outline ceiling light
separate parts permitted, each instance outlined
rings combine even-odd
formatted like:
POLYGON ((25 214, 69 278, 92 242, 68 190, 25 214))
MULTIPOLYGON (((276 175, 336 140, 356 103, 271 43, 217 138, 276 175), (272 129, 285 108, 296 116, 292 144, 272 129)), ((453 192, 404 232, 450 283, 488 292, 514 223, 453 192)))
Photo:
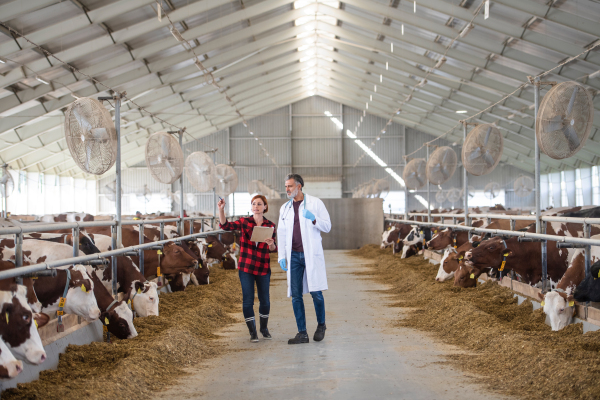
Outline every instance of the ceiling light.
POLYGON ((382 74, 380 74, 380 84, 382 81, 382 74))
POLYGON ((386 70, 388 70, 388 62, 386 62, 386 70))
POLYGON ((414 1, 414 3, 413 12, 416 13, 416 1, 414 1))
POLYGON ((393 41, 391 44, 391 51, 393 54, 394 49, 393 51, 393 41))
POLYGON ((48 83, 47 81, 43 79, 38 76, 36 76, 35 79, 44 84, 49 85, 49 81, 48 83))
POLYGON ((4 59, 0 58, 0 63, 5 64, 6 62, 4 59))
POLYGON ((346 133, 348 137, 355 139, 356 137, 356 135, 349 130, 347 130, 346 133))
POLYGON ((377 91, 377 87, 378 86, 374 85, 374 90, 375 94, 377 91))
POLYGON ((589 75, 588 78, 591 79, 598 77, 600 74, 600 70, 597 71, 589 75))
MULTIPOLYGON (((372 95, 370 95, 370 101, 372 101, 372 95)), ((368 106, 368 103, 367 104, 368 106)))
POLYGON ((253 132, 252 131, 248 132, 251 134, 249 135, 253 135, 253 132))
POLYGON ((405 25, 401 24, 401 34, 404 35, 404 26, 405 25))
POLYGON ((489 0, 485 0, 484 5, 484 18, 486 21, 489 17, 489 0))
POLYGON ((366 109, 368 109, 368 101, 366 104, 366 109))
POLYGON ((457 111, 455 112, 459 114, 464 114, 468 112, 467 110, 459 110, 457 111))

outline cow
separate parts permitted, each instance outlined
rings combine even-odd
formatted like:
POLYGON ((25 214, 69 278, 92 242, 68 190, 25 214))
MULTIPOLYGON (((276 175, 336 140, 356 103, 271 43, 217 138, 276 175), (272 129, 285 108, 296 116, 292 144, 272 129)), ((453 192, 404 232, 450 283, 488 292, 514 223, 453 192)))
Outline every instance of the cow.
MULTIPOLYGON (((460 230, 455 230, 451 228, 447 228, 442 230, 434 229, 432 238, 427 243, 427 247, 432 250, 441 250, 450 246, 456 249, 464 244, 464 243, 469 242, 468 231, 460 230)), ((484 222, 483 220, 472 221, 471 227, 479 227, 483 226, 484 222)), ((464 222, 458 225, 464 225, 464 222)))
POLYGON ((93 291, 101 312, 100 319, 102 324, 106 326, 108 331, 120 339, 131 339, 138 335, 133 323, 133 313, 125 301, 118 301, 113 298, 100 280, 91 266, 88 266, 88 274, 91 278, 94 285, 93 291))
MULTIPOLYGON (((10 270, 16 268, 16 257, 14 248, 0 247, 0 271, 10 270)), ((30 278, 23 278, 22 281, 27 290, 26 296, 28 304, 34 313, 41 313, 41 304, 37 298, 33 286, 33 280, 30 278)), ((0 291, 10 291, 13 285, 17 284, 16 278, 0 280, 0 291)), ((31 264, 30 259, 27 254, 23 254, 21 262, 23 266, 27 266, 31 264)), ((39 320, 42 317, 38 317, 39 320)))
MULTIPOLYGON (((23 369, 23 365, 22 361, 16 359, 7 346, 4 341, 0 339, 0 378, 7 379, 11 379, 16 377, 23 369)), ((2 302, 2 296, 0 293, 0 302, 2 302)))
MULTIPOLYGON (((147 281, 131 258, 126 256, 117 256, 117 285, 118 291, 124 293, 124 301, 131 300, 131 304, 134 311, 141 317, 146 317, 152 315, 158 316, 159 308, 159 298, 156 283, 147 281)), ((104 271, 95 269, 94 273, 100 280, 107 290, 112 290, 112 268, 105 268, 104 271)), ((102 253, 111 250, 112 240, 109 236, 97 234, 94 237, 102 253)))
POLYGON ((464 254, 479 244, 480 237, 475 235, 470 240, 464 243, 456 249, 452 247, 447 248, 441 261, 435 281, 442 282, 451 279, 455 276, 455 271, 457 271, 460 263, 464 258, 464 254))
POLYGON ((198 243, 201 253, 202 259, 205 265, 209 266, 214 263, 223 262, 223 269, 238 269, 237 260, 223 244, 218 239, 216 235, 210 235, 206 237, 198 239, 198 243))
MULTIPOLYGON (((600 302, 600 249, 596 246, 592 246, 591 257, 590 257, 592 265, 591 264, 590 276, 586 277, 584 273, 581 282, 578 284, 573 292, 573 298, 579 302, 586 302, 590 301, 595 302, 600 302)), ((594 239, 600 239, 600 235, 591 236, 594 239)), ((572 260, 581 262, 581 259, 576 260, 572 260)))
POLYGON ((94 216, 90 214, 84 213, 79 213, 69 212, 71 213, 55 214, 51 214, 45 215, 40 218, 40 222, 52 223, 55 222, 65 222, 94 221, 94 216))
POLYGON ((0 291, 0 311, 3 317, 0 320, 0 336, 15 357, 31 364, 38 365, 45 361, 46 356, 33 316, 32 309, 28 306, 26 298, 25 287, 20 285, 15 285, 12 291, 0 291))
POLYGON ((414 225, 412 229, 408 235, 403 239, 402 259, 407 258, 415 254, 412 253, 418 248, 425 248, 424 243, 425 245, 426 241, 431 239, 431 235, 432 233, 431 228, 425 227, 421 227, 414 225))
MULTIPOLYGON (((41 240, 54 242, 66 244, 73 247, 73 234, 45 233, 31 233, 29 234, 25 234, 23 238, 24 240, 31 239, 41 240)), ((84 231, 81 231, 79 237, 79 250, 85 254, 85 255, 96 254, 100 252, 96 246, 94 242, 93 238, 84 231)))

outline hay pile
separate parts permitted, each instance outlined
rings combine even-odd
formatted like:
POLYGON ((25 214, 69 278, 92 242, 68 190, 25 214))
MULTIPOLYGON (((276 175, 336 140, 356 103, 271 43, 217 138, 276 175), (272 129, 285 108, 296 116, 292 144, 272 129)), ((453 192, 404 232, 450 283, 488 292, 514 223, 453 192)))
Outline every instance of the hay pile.
POLYGON ((392 254, 390 249, 381 250, 375 245, 369 245, 354 251, 353 255, 375 260, 368 271, 359 274, 366 275, 377 281, 392 286, 387 291, 396 302, 394 306, 408 308, 402 310, 404 318, 399 316, 398 326, 406 326, 429 332, 444 342, 457 346, 467 352, 447 357, 451 362, 470 372, 486 377, 484 383, 493 390, 530 399, 555 398, 600 399, 600 331, 582 334, 582 324, 574 324, 559 332, 554 332, 544 323, 545 317, 541 309, 532 312, 532 303, 528 301, 518 305, 510 290, 490 282, 467 289, 455 288, 452 281, 437 284, 434 279, 438 269, 420 256, 403 260, 392 254))
POLYGON ((241 290, 236 271, 226 271, 215 267, 211 271, 211 285, 191 286, 183 292, 160 295, 160 317, 135 318, 134 323, 139 336, 129 340, 114 339, 112 344, 96 342, 82 346, 69 346, 65 353, 61 355, 58 370, 42 371, 39 380, 25 384, 19 384, 17 389, 8 389, 2 393, 2 399, 50 399, 81 398, 104 399, 108 398, 147 399, 151 392, 164 388, 185 374, 184 368, 197 364, 204 358, 216 356, 226 351, 223 344, 216 343, 216 330, 235 321, 228 313, 238 312, 241 307, 241 290))

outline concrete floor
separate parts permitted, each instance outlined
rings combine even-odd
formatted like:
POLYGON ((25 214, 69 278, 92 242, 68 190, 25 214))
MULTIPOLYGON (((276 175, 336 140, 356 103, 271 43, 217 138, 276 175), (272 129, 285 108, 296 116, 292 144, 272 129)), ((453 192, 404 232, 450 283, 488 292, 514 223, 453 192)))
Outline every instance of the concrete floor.
MULTIPOLYGON (((326 251, 329 288, 324 294, 326 304, 327 328, 325 341, 313 343, 312 336, 316 327, 316 319, 310 295, 304 295, 310 344, 289 346, 286 341, 297 332, 290 299, 286 297, 287 289, 284 273, 279 269, 273 271, 271 283, 271 307, 269 328, 274 340, 251 343, 241 315, 241 298, 240 303, 240 323, 221 332, 232 351, 221 357, 204 362, 196 368, 175 387, 157 395, 156 399, 267 399, 271 398, 302 399, 326 398, 331 399, 457 399, 504 398, 483 388, 473 378, 443 363, 443 355, 458 352, 455 348, 438 343, 422 332, 391 326, 398 318, 399 309, 386 307, 386 296, 376 291, 385 287, 350 273, 364 268, 365 260, 350 256, 344 251, 326 251)), ((256 300, 255 309, 257 316, 258 304, 256 300)))

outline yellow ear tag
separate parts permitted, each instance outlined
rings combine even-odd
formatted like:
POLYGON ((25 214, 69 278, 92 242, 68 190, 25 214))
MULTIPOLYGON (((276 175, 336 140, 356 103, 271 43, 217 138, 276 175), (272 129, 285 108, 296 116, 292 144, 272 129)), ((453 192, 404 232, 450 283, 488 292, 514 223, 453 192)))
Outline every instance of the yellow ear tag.
POLYGON ((506 261, 502 261, 501 266, 499 269, 499 271, 503 271, 505 267, 506 261))
POLYGON ((34 323, 36 327, 36 330, 38 328, 38 324, 36 320, 34 318, 34 323))
POLYGON ((161 255, 162 254, 163 254, 161 250, 157 250, 157 254, 161 255))
POLYGON ((59 300, 59 305, 58 303, 59 308, 63 308, 66 302, 66 298, 62 297, 59 300))
POLYGON ((470 276, 471 279, 475 279, 475 275, 472 273, 470 276))
POLYGON ((137 294, 141 294, 142 293, 141 289, 138 288, 137 290, 137 294))
POLYGON ((157 267, 157 277, 161 277, 162 275, 160 271, 160 267, 161 266, 157 267))
POLYGON ((103 332, 106 333, 108 332, 107 326, 105 325, 103 325, 103 332))
POLYGON ((458 257, 458 260, 462 260, 464 258, 462 255, 458 257))
POLYGON ((109 321, 107 317, 106 316, 104 321, 106 326, 107 325, 109 324, 109 321))
POLYGON ((81 289, 85 294, 87 292, 84 284, 81 285, 81 289))
POLYGON ((508 257, 510 253, 509 252, 505 252, 503 255, 504 257, 508 257))
POLYGON ((6 320, 7 325, 9 322, 9 315, 7 311, 5 314, 6 320))
POLYGON ((542 301, 540 305, 543 307, 544 305, 545 307, 545 301, 542 301))
POLYGON ((598 278, 600 278, 600 271, 599 269, 598 278))
POLYGON ((569 301, 568 305, 570 306, 568 307, 573 307, 574 305, 574 301, 569 301))
POLYGON ((208 247, 212 247, 212 244, 209 244, 208 247))

